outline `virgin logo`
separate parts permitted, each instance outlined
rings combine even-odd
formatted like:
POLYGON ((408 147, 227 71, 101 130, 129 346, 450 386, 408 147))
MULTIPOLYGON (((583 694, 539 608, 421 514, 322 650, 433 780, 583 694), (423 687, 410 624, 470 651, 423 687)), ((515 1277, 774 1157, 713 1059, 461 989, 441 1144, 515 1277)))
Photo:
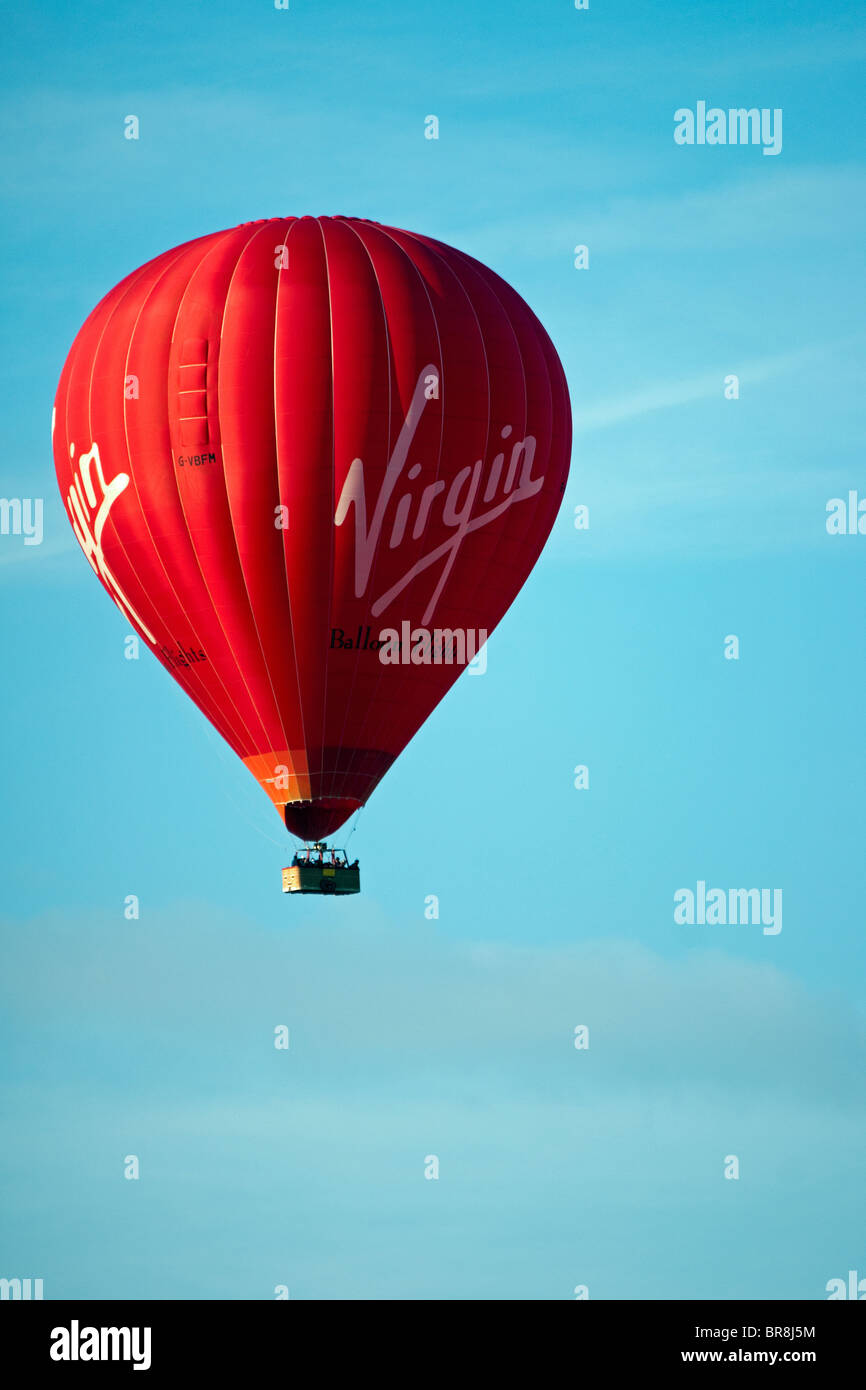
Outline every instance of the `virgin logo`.
MULTIPOLYGON (((465 539, 471 533, 491 523, 515 503, 536 495, 543 485, 545 477, 531 478, 536 442, 532 434, 513 443, 507 470, 504 451, 497 454, 490 463, 480 501, 483 510, 476 510, 484 471, 483 459, 461 469, 449 483, 438 478, 419 491, 405 491, 390 512, 391 501, 401 481, 415 482, 423 467, 416 462, 405 473, 409 452, 428 399, 438 399, 439 370, 431 364, 422 369, 407 413, 369 519, 363 460, 355 458, 350 467, 335 511, 335 524, 341 526, 354 506, 355 536, 355 596, 365 595, 375 558, 387 521, 391 517, 389 549, 399 548, 405 539, 413 512, 412 540, 421 540, 440 494, 448 492, 441 504, 441 522, 454 533, 410 566, 400 579, 372 602, 371 614, 378 617, 418 574, 443 561, 441 571, 421 621, 428 625, 465 539)), ((503 439, 510 437, 511 425, 500 431, 503 439)))
MULTIPOLYGON (((133 607, 107 564, 102 546, 102 534, 113 504, 128 486, 130 479, 126 473, 118 473, 110 482, 105 479, 98 446, 94 441, 90 451, 81 455, 66 498, 67 509, 75 535, 91 566, 107 587, 117 605, 141 630, 149 642, 155 643, 155 638, 133 607)), ((75 446, 70 446, 71 454, 75 446)))

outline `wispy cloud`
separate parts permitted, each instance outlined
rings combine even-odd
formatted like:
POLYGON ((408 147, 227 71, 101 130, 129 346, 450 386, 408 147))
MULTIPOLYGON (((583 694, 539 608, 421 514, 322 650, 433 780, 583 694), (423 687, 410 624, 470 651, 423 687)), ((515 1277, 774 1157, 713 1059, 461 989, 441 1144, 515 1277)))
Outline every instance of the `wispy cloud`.
POLYGON ((69 539, 61 536, 44 540, 38 545, 25 545, 22 537, 0 537, 0 566, 7 568, 30 566, 35 572, 40 564, 48 560, 64 559, 80 549, 70 534, 69 539))
MULTIPOLYGON (((720 397, 725 379, 732 369, 730 363, 723 367, 678 381, 657 382, 599 402, 575 408, 574 433, 581 434, 612 427, 624 421, 655 411, 679 407, 700 400, 720 397)), ((818 359, 827 349, 815 346, 739 364, 737 374, 743 383, 753 385, 799 368, 818 359)))
MULTIPOLYGON (((219 1016, 221 1045, 229 1065, 222 1082, 231 1090, 238 1071, 262 1065, 275 1022, 292 1026, 295 1075, 341 1088, 348 1054, 374 1078, 414 1076, 420 1064, 449 1072, 470 1054, 508 1094, 526 1085, 554 1096, 573 1084, 573 1028, 581 1022, 599 1030, 591 1059, 592 1076, 618 1086, 706 1079, 758 1092, 783 1082, 787 1093, 847 1101, 852 1083, 866 1071, 866 1042, 858 1015, 824 999, 770 963, 752 963, 718 949, 695 949, 681 960, 666 959, 647 947, 628 940, 587 940, 569 947, 518 946, 448 939, 431 923, 411 934, 393 927, 373 903, 364 902, 352 927, 338 926, 324 904, 287 904, 303 913, 287 937, 196 903, 175 912, 149 912, 139 925, 49 917, 23 930, 8 923, 3 930, 7 1004, 20 1029, 37 1026, 42 1037, 84 1036, 94 1048, 92 1083, 111 1080, 120 1052, 139 1050, 146 1035, 162 1050, 178 1050, 192 1069, 209 1063, 214 1043, 208 1032, 196 1037, 203 1020, 219 1016), (789 1038, 798 1028, 810 1036, 810 1062, 790 1049, 789 1038), (109 1044, 113 1061, 104 1068, 98 1057, 109 1044)), ((176 1084, 166 1075, 159 1089, 176 1084)))
MULTIPOLYGON (((592 197, 575 193, 571 216, 508 219, 480 224, 467 224, 462 237, 476 246, 493 247, 528 260, 568 257, 574 244, 588 244, 595 266, 614 254, 639 253, 645 258, 650 247, 654 257, 695 252, 708 256, 712 251, 762 248, 768 252, 815 241, 826 247, 850 240, 858 228, 866 228, 866 171, 857 166, 840 165, 835 167, 809 167, 778 172, 771 180, 757 172, 736 178, 730 165, 727 179, 709 188, 695 188, 669 193, 645 192, 633 195, 592 197)), ((731 151, 735 158, 743 152, 731 151)))

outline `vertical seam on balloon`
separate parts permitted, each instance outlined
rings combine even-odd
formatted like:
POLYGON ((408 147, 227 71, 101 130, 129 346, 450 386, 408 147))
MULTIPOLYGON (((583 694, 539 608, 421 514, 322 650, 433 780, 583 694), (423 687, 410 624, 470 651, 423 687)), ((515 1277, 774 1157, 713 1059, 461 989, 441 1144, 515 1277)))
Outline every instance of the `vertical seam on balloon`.
MULTIPOLYGON (((261 727, 261 739, 263 744, 270 742, 267 724, 256 700, 233 645, 224 626, 220 613, 211 593, 199 555, 192 537, 176 475, 175 480, 183 518, 192 553, 205 590, 242 685, 246 691, 251 706, 261 727)), ((220 324, 220 343, 231 282, 241 257, 256 234, 253 230, 242 244, 235 260, 235 264, 230 274, 223 305, 223 312, 220 324)), ((228 513, 237 552, 237 542, 225 474, 225 454, 222 434, 220 430, 220 448, 223 459, 223 465, 221 475, 228 513)), ((222 356, 221 351, 217 359, 217 417, 219 417, 219 386, 221 374, 220 364, 222 356)), ((238 553, 238 565, 251 613, 252 608, 238 553)), ((259 740, 250 733, 250 740, 256 751, 259 740)), ((177 315, 172 334, 173 339, 177 323, 177 315)), ((189 281, 183 296, 189 288, 189 281)))
MULTIPOLYGON (((400 229, 392 229, 376 223, 376 229, 384 235, 398 250, 408 263, 421 285, 429 305, 438 348, 438 368, 440 380, 441 398, 439 445, 434 482, 438 481, 443 461, 446 391, 442 339, 435 309, 424 274, 405 248, 393 234, 395 230, 421 245, 427 245, 417 237, 400 229)), ((368 709, 373 710, 376 704, 376 699, 386 675, 385 668, 382 664, 372 695, 368 709)), ((370 718, 366 717, 359 730, 358 744, 361 748, 370 718)), ((370 259, 378 285, 378 277, 370 250, 358 232, 370 259)), ((374 588, 375 560, 370 576, 369 587, 374 588)), ((447 271, 459 285, 459 280, 451 267, 446 264, 447 271)), ((387 314, 385 310, 383 296, 383 311, 387 327, 387 314)), ((401 679, 401 686, 406 678, 401 679)), ((444 258, 438 257, 441 263, 444 258)), ((390 346, 390 332, 388 338, 390 346)))
MULTIPOLYGON (((344 225, 353 233, 363 249, 372 273, 380 304, 388 358, 387 371, 388 395, 386 458, 390 455, 391 441, 392 378, 392 356, 390 327, 381 284, 370 248, 354 222, 347 219, 344 225)), ((341 752, 344 746, 345 731, 351 715, 352 697, 357 683, 359 664, 356 663, 347 694, 342 728, 337 748, 341 752)), ((341 769, 341 776, 346 783, 355 763, 358 752, 363 751, 363 732, 368 721, 366 716, 358 731, 357 742, 347 765, 341 769)), ((367 580, 367 593, 374 587, 376 563, 378 556, 378 546, 367 580)), ((375 697, 384 672, 380 669, 369 707, 375 706, 375 697)), ((376 224, 377 230, 385 231, 380 225, 376 224)))
MULTIPOLYGON (((112 308, 100 330, 98 340, 91 354, 88 382, 88 424, 90 437, 92 442, 93 375, 99 350, 112 318, 128 295, 138 284, 152 262, 144 266, 112 308)), ((124 437, 130 481, 135 493, 139 510, 154 554, 176 599, 179 610, 186 616, 186 611, 171 582, 153 538, 141 500, 134 473, 126 423, 126 406, 124 397, 123 417, 124 437)), ((156 286, 178 261, 190 243, 186 243, 171 254, 171 258, 160 270, 157 279, 147 292, 143 303, 139 306, 126 345, 124 368, 128 367, 131 342, 143 308, 156 286)), ((193 681, 193 672, 185 672, 182 677, 172 670, 172 674, 196 705, 201 695, 200 687, 193 681)), ((120 535, 116 532, 117 541, 132 572, 141 586, 138 572, 120 535)), ((212 709, 213 703, 210 694, 205 687, 204 698, 205 704, 212 709)), ((234 738, 238 738, 230 720, 225 720, 234 738)), ((160 626, 162 621, 158 612, 150 600, 160 626)), ((69 394, 67 390, 67 436, 68 441, 68 406, 69 394)), ((211 716, 202 710, 213 724, 211 716)), ((124 369, 124 381, 127 374, 124 369)))
MULTIPOLYGON (((440 244, 404 229, 395 229, 417 245, 424 247, 445 270, 460 290, 475 320, 483 357, 487 387, 487 422, 484 451, 482 458, 486 457, 489 447, 491 423, 492 394, 489 364, 484 337, 475 307, 465 286, 447 256, 441 253, 439 249, 440 244)), ((443 390, 443 401, 441 414, 440 461, 444 437, 445 413, 445 372, 440 339, 440 373, 443 390)), ((439 473, 439 464, 437 464, 437 481, 439 473)), ((437 324, 437 340, 439 336, 437 324)))
MULTIPOLYGON (((550 364, 542 336, 547 336, 546 331, 537 319, 530 307, 526 305, 529 315, 526 321, 526 331, 530 333, 535 343, 538 354, 543 362, 547 387, 550 422, 550 437, 548 452, 552 459, 553 430, 555 415, 553 406, 554 396, 550 364)), ((521 343, 513 324, 513 319, 497 290, 495 272, 477 262, 478 272, 502 308, 517 344, 518 351, 522 364, 524 359, 521 343)), ((538 558, 554 523, 562 502, 561 496, 555 503, 549 525, 542 522, 541 526, 524 533, 521 551, 534 549, 533 538, 543 530, 544 536, 542 546, 537 548, 536 559, 538 558)), ((526 423, 525 434, 529 426, 529 400, 524 369, 524 385, 526 404, 526 423)), ((499 540, 504 540, 507 530, 506 526, 499 540)), ((462 256, 473 264, 472 259, 461 252, 462 256)), ((529 571, 534 567, 534 560, 529 571)))
MULTIPOLYGON (((390 445, 392 384, 392 374, 391 339, 382 290, 369 248, 352 220, 346 218, 342 224, 353 233, 363 249, 373 277, 379 299, 388 358, 387 380, 388 388, 388 402, 386 434, 386 458, 390 445)), ((336 754, 342 753, 346 729, 351 715, 352 699, 358 677, 359 666, 356 662, 346 696, 342 727, 336 747, 336 754)), ((346 768, 341 768, 340 776, 346 781, 361 742, 360 737, 346 768)), ((368 580, 368 589, 373 582, 376 556, 368 580)), ((336 766, 332 773, 332 787, 335 783, 336 766)))
MULTIPOLYGON (((484 447, 481 460, 482 466, 490 451, 492 406, 492 391, 490 370, 484 335, 477 311, 467 288, 447 259, 439 253, 436 242, 432 244, 410 233, 410 237, 427 247, 438 261, 445 264, 462 291, 476 324, 483 357, 487 384, 487 423, 484 447)), ((524 377, 524 395, 526 395, 525 386, 525 374, 524 377)), ((462 255, 458 250, 457 255, 462 255)))
MULTIPOLYGON (((189 545, 189 549, 199 573, 204 590, 217 624, 223 635, 225 646, 231 657, 242 684, 246 688, 252 709, 261 723, 261 717, 247 685, 205 578, 197 551, 191 535, 172 457, 171 474, 178 500, 180 515, 189 545)), ((188 293, 191 279, 212 251, 217 251, 226 233, 222 233, 213 238, 209 238, 185 283, 180 295, 174 317, 170 342, 174 341, 180 311, 188 293)), ((230 704, 237 716, 249 742, 254 745, 256 741, 254 734, 234 702, 218 669, 214 666, 214 673, 230 704)), ((195 631, 187 609, 163 565, 170 586, 177 598, 179 607, 191 629, 195 631)), ((132 342, 144 308, 142 303, 129 340, 127 356, 131 350, 132 342)), ((166 382, 166 400, 171 399, 171 382, 169 378, 166 382)), ((131 462, 131 453, 127 436, 127 452, 131 462)), ((126 428, 126 411, 124 411, 124 424, 126 428)))
MULTIPOLYGON (((329 383, 331 434, 331 459, 329 493, 329 506, 330 524, 328 532, 330 549, 328 572, 329 582, 327 611, 328 615, 328 632, 332 631, 335 553, 334 518, 336 514, 335 477, 336 400, 333 327, 333 309, 327 241, 321 218, 315 218, 321 238, 325 265, 325 275, 328 297, 329 343, 330 349, 330 376, 329 383)), ((330 657, 330 643, 326 643, 322 697, 319 783, 321 795, 332 795, 335 779, 335 769, 330 770, 330 791, 325 791, 324 763, 325 759, 328 679, 328 668, 330 657)))
MULTIPOLYGON (((189 547, 199 573, 203 587, 235 669, 246 692, 252 709, 261 726, 263 737, 267 738, 267 729, 257 704, 253 696, 209 588, 189 524, 176 470, 172 468, 172 475, 179 502, 180 512, 189 543, 189 547)), ((189 293, 193 278, 212 252, 217 252, 226 235, 231 235, 230 231, 221 234, 218 239, 206 248, 187 279, 178 303, 172 327, 171 341, 174 342, 181 311, 189 293)), ((246 732, 248 741, 255 747, 258 741, 235 705, 221 677, 218 677, 227 697, 237 713, 246 732)), ((168 400, 170 399, 171 385, 170 379, 166 384, 168 400)), ((219 356, 217 362, 217 384, 219 381, 219 356)), ((245 248, 253 234, 243 243, 245 248)))
MULTIPOLYGON (((446 389, 442 340, 435 309, 424 274, 402 244, 392 233, 392 229, 377 224, 377 228, 398 250, 408 263, 413 274, 417 277, 429 304, 438 351, 438 365, 441 393, 439 444, 434 481, 438 481, 443 461, 446 389)), ((386 674, 383 666, 379 673, 368 709, 375 709, 376 699, 386 674)), ((359 731, 359 745, 363 746, 364 736, 370 719, 366 718, 359 731)), ((374 589, 375 561, 371 571, 369 584, 374 589)), ((367 248, 370 258, 378 284, 378 276, 369 248, 367 248)), ((387 312, 384 308, 383 296, 383 311, 387 326, 387 312)), ((448 267, 449 272, 453 275, 453 271, 448 267)), ((390 345, 390 331, 388 337, 390 345)))
MULTIPOLYGON (((241 558, 234 518, 226 477, 225 460, 225 443, 221 434, 221 444, 223 455, 223 478, 230 521, 240 575, 246 596, 256 640, 258 644, 263 666, 271 691, 274 707, 285 745, 285 731, 283 727, 278 698, 273 683, 251 599, 241 558)), ((232 288, 239 265, 244 253, 258 235, 265 232, 265 225, 260 225, 242 247, 229 278, 224 301, 220 335, 221 339, 228 314, 228 306, 232 288)), ((217 408, 219 413, 220 384, 222 373, 218 370, 217 383, 217 408)), ((276 440, 275 442, 274 468, 276 472, 276 440)), ((267 726, 263 722, 263 731, 267 736, 267 726)), ((254 700, 253 707, 258 708, 254 700)), ((270 742, 269 734, 266 741, 270 742)))
MULTIPOLYGON (((291 529, 289 525, 284 532, 282 548, 283 568, 285 579, 289 616, 292 656, 295 675, 295 686, 297 694, 297 705, 301 723, 301 736, 308 770, 308 762, 300 672, 298 664, 298 657, 287 553, 287 539, 291 529)), ((280 455, 279 432, 277 418, 277 368, 276 363, 277 339, 280 305, 280 288, 283 280, 281 274, 278 278, 274 319, 274 360, 273 383, 274 431, 277 474, 277 493, 278 505, 282 505, 280 494, 280 455)), ((289 217, 283 245, 287 248, 291 233, 297 224, 297 218, 289 217)), ((284 727, 283 731, 286 749, 288 750, 288 741, 284 727)))
MULTIPOLYGON (((139 508, 153 552, 162 570, 169 588, 174 596, 179 611, 194 633, 196 629, 190 620, 188 611, 169 575, 161 554, 155 542, 134 474, 133 457, 129 442, 126 406, 124 406, 123 416, 124 436, 130 479, 136 494, 139 508)), ((179 256, 191 243, 186 243, 172 260, 150 288, 139 306, 127 340, 125 366, 128 367, 132 343, 145 306, 165 274, 169 273, 179 256)), ((231 730, 233 736, 240 745, 243 741, 238 735, 232 719, 225 717, 218 708, 215 715, 231 730)), ((241 729, 246 730, 245 722, 229 697, 230 702, 240 722, 241 729)), ((214 668, 214 674, 219 684, 228 695, 218 671, 214 668)), ((187 689, 194 703, 198 703, 193 686, 187 689)), ((202 710, 213 725, 224 736, 211 715, 202 710)), ((213 703, 208 695, 208 706, 213 703)), ((173 669, 171 674, 177 678, 173 669)))
MULTIPOLYGON (((440 414, 439 446, 433 482, 437 482, 443 465, 446 402, 447 396, 447 384, 445 380, 443 343, 435 308, 424 273, 394 234, 391 229, 382 225, 379 229, 392 244, 397 247, 401 255, 405 258, 421 285, 429 305, 437 343, 440 396, 441 403, 440 414)), ((380 670, 369 708, 375 708, 376 698, 386 675, 384 665, 380 670)), ((445 265, 448 272, 456 281, 457 278, 450 266, 445 265)), ((418 238, 409 233, 403 233, 418 243, 418 238)), ((363 724, 359 733, 364 734, 368 721, 363 724)), ((403 677, 399 684, 404 685, 407 678, 403 677)), ((371 572, 371 585, 373 580, 373 573, 371 572)), ((392 229, 398 231, 403 229, 392 229)))
MULTIPOLYGON (((93 380, 96 358, 112 317, 145 274, 151 263, 146 263, 130 278, 126 288, 118 297, 117 301, 112 305, 107 317, 103 319, 95 346, 90 355, 89 365, 85 363, 85 371, 87 382, 87 419, 88 427, 87 434, 91 442, 91 449, 95 442, 93 434, 93 380)), ((130 558, 124 540, 117 534, 117 541, 130 568, 137 580, 138 573, 130 558)), ((70 390, 67 384, 65 407, 65 441, 69 444, 69 412, 70 390)), ((181 253, 181 248, 177 248, 177 253, 169 264, 168 268, 181 253)), ((130 480, 134 487, 134 480, 130 470, 130 480)), ((70 372, 70 378, 74 369, 74 365, 70 372)), ((98 312, 99 304, 93 313, 98 312)), ((154 607, 153 612, 158 616, 154 607)), ((153 604, 149 601, 151 609, 153 604)))
MULTIPOLYGON (((513 338, 518 359, 520 363, 524 397, 523 418, 523 435, 525 439, 529 424, 529 397, 523 351, 511 314, 497 292, 495 285, 487 274, 483 273, 489 269, 455 248, 456 253, 480 278, 501 308, 503 317, 513 338)), ((509 531, 509 521, 513 524, 513 514, 502 526, 488 561, 492 565, 497 552, 501 550, 509 531)), ((506 612, 519 595, 515 594, 505 610, 506 612)), ((514 515, 516 509, 509 508, 514 515)))
MULTIPOLYGON (((279 463, 275 405, 276 327, 279 296, 280 272, 278 272, 274 297, 274 320, 271 383, 271 395, 274 408, 273 414, 274 430, 273 459, 273 475, 276 485, 277 504, 279 505, 279 463)), ((250 607, 263 661, 273 696, 277 719, 282 736, 282 749, 289 751, 289 742, 279 698, 273 679, 258 621, 251 603, 250 607)), ((229 497, 229 511, 235 536, 239 563, 246 587, 246 579, 241 561, 236 532, 234 526, 234 515, 229 497)), ((272 228, 274 222, 282 219, 268 219, 265 224, 258 228, 258 232, 264 234, 268 228, 272 228)), ((231 279, 226 294, 226 308, 231 287, 231 279)), ((242 249, 246 250, 253 238, 242 249)), ((282 555, 284 563, 284 551, 281 546, 282 555)), ((288 600, 288 582, 286 588, 288 600)), ((240 264, 240 257, 235 268, 240 264)), ((228 498, 228 486, 226 492, 228 498)))

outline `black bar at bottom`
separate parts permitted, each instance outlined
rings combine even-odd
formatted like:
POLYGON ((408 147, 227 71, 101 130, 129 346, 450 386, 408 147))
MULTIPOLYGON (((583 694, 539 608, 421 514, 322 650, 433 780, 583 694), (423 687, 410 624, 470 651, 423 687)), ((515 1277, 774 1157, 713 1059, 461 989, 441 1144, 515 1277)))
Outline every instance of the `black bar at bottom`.
POLYGON ((533 1303, 445 1302, 433 1306, 406 1300, 393 1309, 383 1302, 241 1301, 140 1302, 59 1300, 42 1302, 8 1301, 0 1304, 3 1365, 14 1365, 21 1384, 30 1375, 99 1377, 101 1371, 155 1381, 187 1374, 200 1386, 253 1370, 308 1383, 311 1370, 331 1376, 344 1357, 348 1373, 393 1371, 409 1381, 441 1364, 443 1374, 466 1373, 468 1360, 484 1366, 486 1377, 501 1362, 514 1375, 516 1353, 533 1359, 533 1383, 546 1380, 552 1356, 563 1356, 575 1375, 634 1370, 665 1373, 672 1368, 805 1365, 822 1376, 861 1365, 866 1322, 862 1310, 832 1301, 696 1301, 688 1302, 574 1301, 567 1309, 533 1303), (500 1323, 500 1307, 508 1308, 507 1321, 500 1323))

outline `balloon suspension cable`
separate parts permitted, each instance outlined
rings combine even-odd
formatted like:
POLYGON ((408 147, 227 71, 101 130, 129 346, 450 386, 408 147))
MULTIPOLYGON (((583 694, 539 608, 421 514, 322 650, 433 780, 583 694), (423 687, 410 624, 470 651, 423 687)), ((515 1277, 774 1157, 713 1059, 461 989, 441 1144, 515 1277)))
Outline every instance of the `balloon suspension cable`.
POLYGON ((355 814, 349 835, 343 847, 343 853, 347 855, 348 845, 357 827, 358 819, 362 807, 359 807, 355 814))

